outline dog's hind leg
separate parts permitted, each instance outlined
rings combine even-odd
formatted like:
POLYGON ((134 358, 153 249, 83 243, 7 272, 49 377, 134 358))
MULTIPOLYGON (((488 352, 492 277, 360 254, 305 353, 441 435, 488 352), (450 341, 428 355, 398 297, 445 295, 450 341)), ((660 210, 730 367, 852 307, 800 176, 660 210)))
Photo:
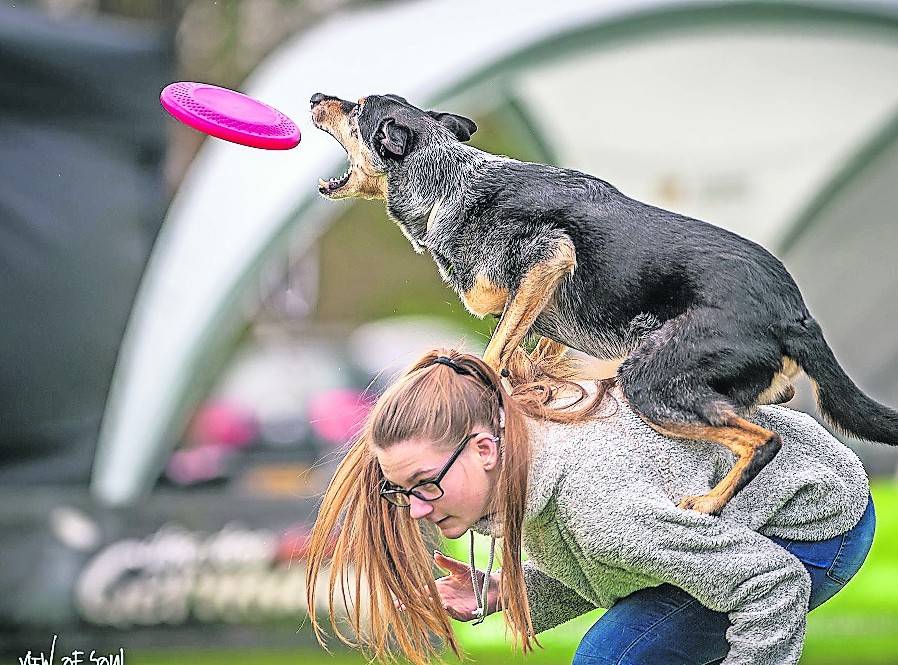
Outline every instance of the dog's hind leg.
POLYGON ((666 436, 695 440, 706 440, 723 445, 735 454, 737 458, 736 463, 721 481, 705 495, 687 496, 681 500, 679 507, 709 514, 718 514, 732 497, 757 475, 760 470, 777 454, 781 446, 780 437, 775 433, 756 425, 733 414, 728 419, 728 425, 721 427, 717 427, 671 423, 661 424, 645 420, 649 425, 666 436))
POLYGON ((758 396, 769 387, 774 376, 783 370, 782 356, 775 341, 765 336, 763 325, 753 328, 743 322, 735 322, 720 310, 708 309, 691 311, 668 321, 647 337, 622 365, 618 374, 618 382, 631 407, 654 429, 669 437, 715 442, 732 451, 737 459, 733 467, 720 482, 705 495, 684 497, 680 506, 711 514, 718 514, 730 499, 757 475, 781 448, 779 435, 745 420, 740 414, 756 404, 758 396))

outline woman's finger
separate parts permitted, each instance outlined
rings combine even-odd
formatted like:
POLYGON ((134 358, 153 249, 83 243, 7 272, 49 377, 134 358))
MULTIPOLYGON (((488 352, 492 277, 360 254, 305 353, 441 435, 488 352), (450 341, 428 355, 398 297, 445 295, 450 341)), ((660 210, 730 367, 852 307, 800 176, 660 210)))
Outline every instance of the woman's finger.
POLYGON ((435 550, 434 553, 434 561, 437 566, 448 572, 456 574, 469 574, 470 569, 468 565, 462 562, 446 556, 435 550))

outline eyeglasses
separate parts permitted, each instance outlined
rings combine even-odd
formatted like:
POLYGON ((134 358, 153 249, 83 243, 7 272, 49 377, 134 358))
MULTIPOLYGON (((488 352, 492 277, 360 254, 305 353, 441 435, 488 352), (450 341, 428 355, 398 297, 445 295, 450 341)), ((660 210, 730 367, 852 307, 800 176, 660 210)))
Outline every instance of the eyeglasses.
POLYGON ((403 489, 384 480, 380 492, 380 496, 389 503, 397 507, 406 508, 411 505, 411 496, 413 495, 421 500, 430 502, 441 498, 444 493, 440 483, 469 441, 485 433, 477 432, 469 435, 458 445, 449 459, 436 476, 418 483, 407 490, 403 489))

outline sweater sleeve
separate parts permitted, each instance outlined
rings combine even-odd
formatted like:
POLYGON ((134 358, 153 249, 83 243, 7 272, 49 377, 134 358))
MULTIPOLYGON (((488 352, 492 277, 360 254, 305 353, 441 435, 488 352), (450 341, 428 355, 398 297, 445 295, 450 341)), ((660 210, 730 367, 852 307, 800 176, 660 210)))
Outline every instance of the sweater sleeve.
POLYGON ((745 527, 719 518, 680 509, 653 487, 631 488, 627 495, 579 496, 575 505, 560 506, 584 562, 591 559, 679 586, 711 610, 728 613, 731 625, 726 635, 730 649, 724 665, 785 665, 797 663, 802 650, 810 588, 810 577, 798 559, 765 537, 745 527))
POLYGON ((543 632, 595 609, 595 605, 559 581, 543 572, 531 561, 525 561, 523 565, 524 580, 535 634, 543 632))

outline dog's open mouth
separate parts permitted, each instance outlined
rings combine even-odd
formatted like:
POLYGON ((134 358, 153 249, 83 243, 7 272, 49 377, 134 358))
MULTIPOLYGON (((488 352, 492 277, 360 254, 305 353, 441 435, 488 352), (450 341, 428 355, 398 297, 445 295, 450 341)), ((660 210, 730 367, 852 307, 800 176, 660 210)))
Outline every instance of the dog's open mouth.
MULTIPOLYGON (((345 172, 340 176, 326 180, 319 178, 319 192, 323 195, 327 196, 335 194, 339 190, 347 185, 352 175, 352 161, 350 158, 350 162, 345 172)), ((320 124, 316 120, 313 124, 318 128, 332 136, 345 151, 346 147, 343 144, 328 127, 320 124)))
POLYGON ((327 180, 319 179, 319 192, 324 195, 330 195, 336 192, 347 184, 348 184, 352 174, 352 165, 351 162, 346 171, 343 175, 327 180))

